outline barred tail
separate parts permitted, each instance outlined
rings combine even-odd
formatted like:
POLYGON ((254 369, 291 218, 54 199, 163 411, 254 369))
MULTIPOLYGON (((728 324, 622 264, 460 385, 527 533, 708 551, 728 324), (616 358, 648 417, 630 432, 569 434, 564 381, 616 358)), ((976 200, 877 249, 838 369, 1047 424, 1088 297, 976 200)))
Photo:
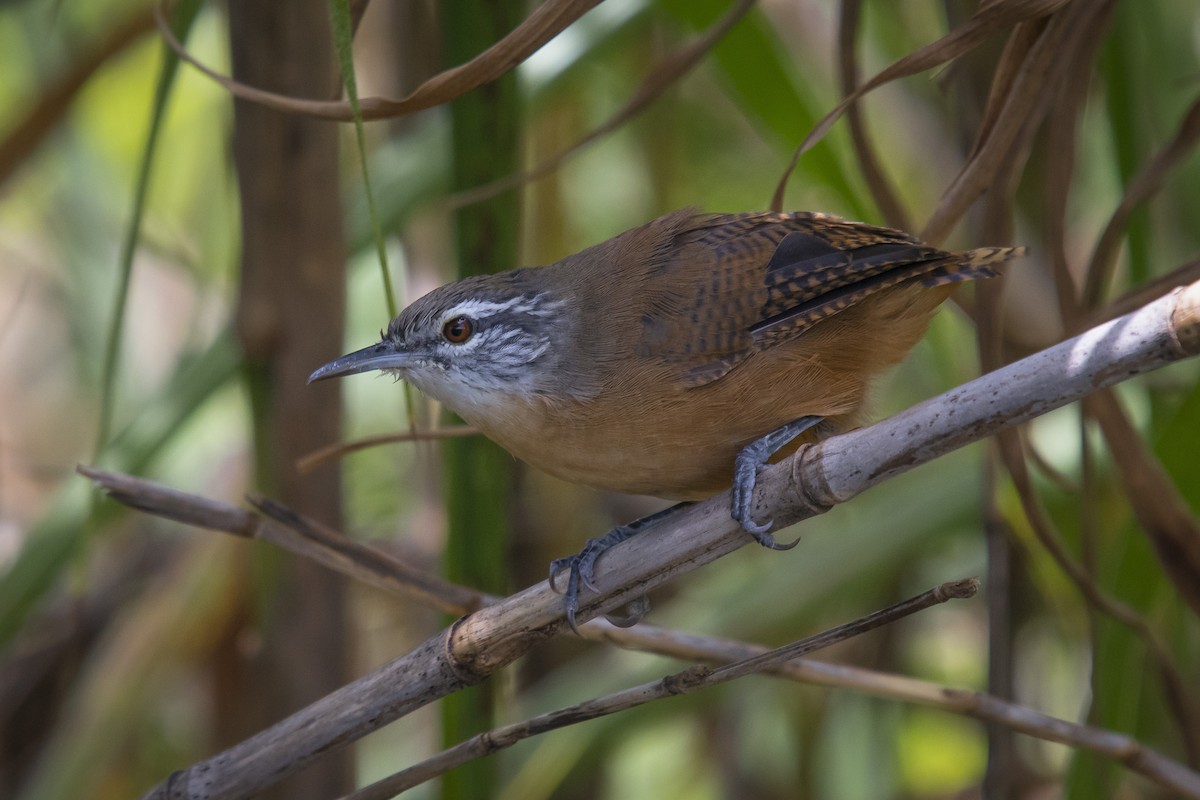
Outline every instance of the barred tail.
POLYGON ((942 264, 922 277, 921 282, 924 286, 932 287, 984 278, 998 277, 993 265, 1027 255, 1027 247, 994 247, 992 248, 981 248, 954 254, 942 264))

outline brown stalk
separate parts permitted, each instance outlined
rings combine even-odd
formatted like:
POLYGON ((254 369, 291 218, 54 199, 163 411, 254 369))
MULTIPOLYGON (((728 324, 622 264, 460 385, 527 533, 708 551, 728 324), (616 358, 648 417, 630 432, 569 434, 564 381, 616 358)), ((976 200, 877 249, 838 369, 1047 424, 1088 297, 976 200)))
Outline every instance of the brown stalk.
POLYGON ((1200 98, 1196 98, 1189 108, 1170 143, 1149 161, 1130 182, 1120 203, 1107 224, 1089 261, 1082 302, 1085 309, 1096 308, 1109 285, 1115 268, 1117 254, 1124 235, 1125 228, 1133 212, 1161 189, 1175 168, 1188 157, 1200 142, 1200 98))
MULTIPOLYGON (((996 120, 981 130, 971 156, 945 192, 922 233, 922 238, 935 244, 943 240, 969 207, 997 180, 1002 167, 1011 160, 1015 145, 1023 138, 1028 139, 1047 112, 1056 87, 1079 55, 1083 43, 1097 18, 1105 18, 1110 13, 1113 0, 1094 2, 1074 2, 1049 18, 1011 80, 1011 85, 1005 93, 993 92, 988 105, 999 106, 999 111, 985 111, 985 120, 996 120)), ((1002 80, 1009 80, 1006 73, 1000 76, 1002 80)))
POLYGON ((1088 315, 1084 327, 1091 326, 1115 318, 1156 299, 1181 286, 1187 285, 1200 279, 1200 257, 1187 262, 1133 289, 1104 307, 1088 315))
MULTIPOLYGON (((862 107, 857 101, 849 105, 845 112, 858 164, 869 190, 887 225, 900 230, 912 230, 910 218, 892 185, 881 166, 867 132, 862 107)), ((838 58, 841 86, 844 95, 852 94, 859 81, 856 47, 856 41, 861 11, 861 0, 843 0, 838 31, 838 58)))
POLYGON ((1045 16, 1055 11, 1070 0, 996 0, 983 4, 973 17, 934 42, 898 60, 849 94, 817 123, 795 151, 776 188, 772 203, 772 209, 781 210, 787 181, 800 157, 818 143, 851 105, 871 91, 889 82, 920 73, 951 61, 980 45, 996 32, 1012 27, 1023 20, 1045 16))
POLYGON ((1059 101, 1050 112, 1046 143, 1047 152, 1053 154, 1048 160, 1045 177, 1047 209, 1045 219, 1048 259, 1051 265, 1060 317, 1066 330, 1074 330, 1074 321, 1078 316, 1078 287, 1071 273, 1066 239, 1068 206, 1073 181, 1078 125, 1085 105, 1087 89, 1093 64, 1080 58, 1070 71, 1059 92, 1059 101))
POLYGON ((1164 572, 1172 581, 1179 594, 1196 615, 1200 618, 1200 528, 1187 503, 1181 496, 1160 462, 1149 449, 1132 424, 1116 396, 1110 390, 1101 390, 1084 403, 1084 410, 1099 423, 1120 478, 1125 493, 1142 528, 1150 540, 1164 572))

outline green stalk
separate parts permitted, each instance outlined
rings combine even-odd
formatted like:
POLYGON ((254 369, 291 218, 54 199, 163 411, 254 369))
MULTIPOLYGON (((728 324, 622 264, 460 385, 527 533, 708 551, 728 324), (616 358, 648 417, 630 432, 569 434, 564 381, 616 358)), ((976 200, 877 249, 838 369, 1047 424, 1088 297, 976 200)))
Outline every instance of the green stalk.
POLYGON ((356 138, 370 223, 377 251, 389 320, 398 314, 388 263, 385 243, 374 198, 368 165, 363 122, 357 89, 352 50, 353 34, 349 0, 329 0, 329 6, 334 42, 346 95, 352 110, 356 138))
MULTIPOLYGON (((508 507, 512 493, 512 458, 490 440, 473 438, 448 441, 444 450, 448 530, 445 560, 448 579, 499 594, 507 592, 508 507)), ((515 172, 519 166, 520 103, 515 73, 510 72, 502 79, 458 99, 451 105, 452 133, 452 191, 468 189, 515 172)), ((459 277, 513 268, 517 258, 519 213, 517 192, 510 192, 485 202, 456 210, 454 223, 459 277)), ((511 0, 450 0, 442 5, 443 44, 448 63, 463 63, 512 30, 521 20, 525 4, 511 0)), ((449 746, 494 725, 495 681, 488 682, 447 698, 442 703, 443 739, 449 746)), ((442 798, 484 798, 496 795, 496 759, 480 759, 449 773, 442 782, 442 798)))

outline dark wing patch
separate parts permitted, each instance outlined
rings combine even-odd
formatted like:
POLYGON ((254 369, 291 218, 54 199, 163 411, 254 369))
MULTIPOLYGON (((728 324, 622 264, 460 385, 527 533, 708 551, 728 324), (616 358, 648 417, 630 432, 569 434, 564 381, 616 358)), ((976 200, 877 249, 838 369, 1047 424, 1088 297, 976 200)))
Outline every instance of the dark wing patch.
POLYGON ((988 265, 992 262, 1014 256, 1011 248, 995 248, 959 254, 953 254, 931 248, 909 248, 907 252, 896 251, 889 244, 885 250, 858 259, 859 251, 853 251, 854 260, 844 275, 831 276, 813 291, 793 294, 774 305, 769 301, 764 306, 762 320, 751 326, 750 331, 755 347, 760 350, 800 334, 822 321, 880 291, 906 283, 916 283, 931 287, 997 276, 997 272, 988 265))
POLYGON ((940 258, 946 254, 933 248, 906 243, 881 243, 850 250, 839 250, 809 234, 795 232, 786 236, 769 265, 763 280, 768 295, 761 309, 761 319, 769 320, 786 314, 794 308, 808 304, 845 287, 853 285, 901 267, 940 258), (810 245, 811 240, 818 242, 820 247, 810 245))
POLYGON ((827 256, 841 257, 847 253, 833 246, 823 239, 805 232, 795 231, 786 235, 779 243, 766 267, 767 274, 787 270, 796 263, 812 262, 827 256))
MULTIPOLYGON (((926 272, 933 274, 939 270, 939 261, 926 262, 905 262, 880 272, 876 272, 860 279, 844 282, 837 287, 808 298, 799 303, 792 302, 789 307, 772 315, 764 314, 764 318, 749 329, 756 349, 763 349, 804 332, 818 323, 880 291, 921 277, 926 272)), ((956 280, 968 280, 968 276, 958 273, 956 280)), ((942 278, 941 283, 952 282, 942 278)))

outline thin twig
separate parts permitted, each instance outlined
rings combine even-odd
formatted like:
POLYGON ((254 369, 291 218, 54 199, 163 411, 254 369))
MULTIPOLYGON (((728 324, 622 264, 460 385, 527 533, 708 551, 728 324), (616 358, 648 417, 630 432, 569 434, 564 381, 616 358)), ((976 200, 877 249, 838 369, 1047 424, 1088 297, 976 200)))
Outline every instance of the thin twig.
POLYGON ((262 515, 218 501, 196 496, 136 477, 80 465, 77 471, 94 482, 114 499, 150 514, 194 526, 267 542, 363 582, 448 614, 464 614, 496 599, 482 593, 441 579, 378 550, 353 540, 279 504, 263 498, 250 498, 262 515))
MULTIPOLYGON (((835 664, 804 658, 787 662, 768 674, 800 682, 832 688, 844 688, 883 698, 922 705, 996 724, 1033 737, 1095 752, 1118 761, 1159 784, 1194 798, 1200 797, 1200 775, 1123 734, 1055 718, 1024 706, 976 691, 953 688, 917 679, 844 664, 835 664)), ((705 637, 642 624, 630 629, 611 628, 610 641, 620 646, 688 661, 724 663, 766 651, 763 647, 715 637, 705 637), (630 644, 627 637, 640 637, 635 644, 630 644)))
MULTIPOLYGON (((888 699, 920 704, 996 724, 1036 737, 1090 750, 1118 760, 1160 784, 1186 792, 1196 779, 1186 769, 1131 739, 1115 733, 1057 719, 1025 707, 973 691, 956 689, 910 678, 847 665, 831 664, 806 658, 788 662, 765 672, 776 676, 830 688, 845 688, 888 699)), ((632 628, 619 628, 597 618, 580 627, 583 637, 631 650, 685 660, 721 664, 766 652, 766 648, 732 640, 681 632, 644 623, 632 628)), ((219 502, 173 490, 139 478, 83 467, 79 470, 117 498, 142 508, 152 508, 174 520, 208 520, 210 527, 244 536, 243 530, 265 524, 248 520, 255 514, 219 502)), ((424 594, 408 588, 409 572, 390 557, 374 551, 360 569, 378 573, 371 583, 395 594, 420 601, 424 594)), ((444 583, 434 575, 424 575, 420 586, 444 584, 448 592, 433 607, 454 612, 455 599, 475 594, 468 588, 444 583)), ((318 536, 311 551, 288 547, 293 552, 311 557, 323 547, 353 552, 354 544, 340 534, 329 532, 340 541, 336 548, 318 536)), ((312 528, 310 522, 291 512, 280 516, 281 525, 303 520, 295 532, 306 539, 312 528)), ((346 568, 334 554, 315 559, 352 577, 363 578, 359 570, 346 568)), ((499 598, 478 595, 484 603, 498 602, 499 598)), ((289 547, 285 539, 279 546, 289 547)))
POLYGON ((1165 273, 1131 289, 1125 294, 1088 316, 1084 327, 1090 327, 1128 313, 1137 308, 1141 307, 1175 289, 1200 280, 1200 258, 1194 258, 1165 273))
POLYGON ((694 666, 653 681, 481 733, 430 758, 348 795, 342 800, 385 800, 477 758, 502 750, 533 736, 637 707, 657 700, 698 691, 753 674, 777 669, 785 663, 950 600, 972 598, 979 589, 976 578, 943 584, 914 597, 854 621, 768 651, 751 655, 716 668, 694 666))
POLYGON ((309 453, 296 461, 296 469, 299 474, 307 474, 326 462, 343 458, 352 453, 386 444, 425 441, 432 441, 478 435, 479 431, 474 427, 463 425, 457 425, 424 431, 416 430, 399 433, 383 434, 350 441, 331 444, 309 453))

